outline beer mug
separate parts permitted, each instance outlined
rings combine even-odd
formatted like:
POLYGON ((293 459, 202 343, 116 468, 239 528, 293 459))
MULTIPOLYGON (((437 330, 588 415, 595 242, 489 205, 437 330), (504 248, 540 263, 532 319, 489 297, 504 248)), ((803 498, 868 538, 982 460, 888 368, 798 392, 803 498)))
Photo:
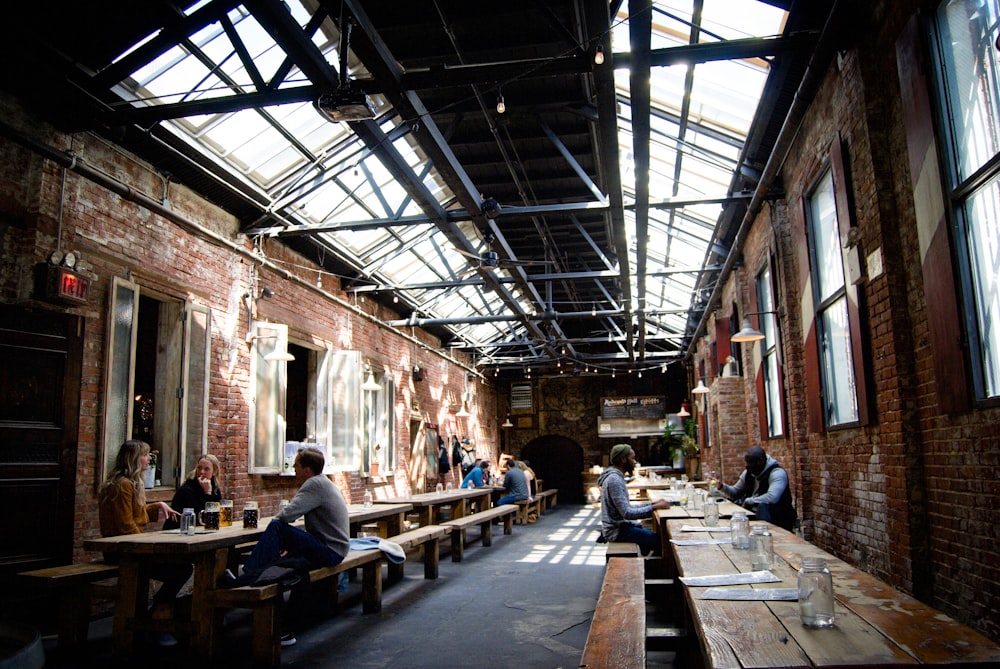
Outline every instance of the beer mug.
POLYGON ((220 519, 219 523, 220 527, 227 527, 232 526, 233 519, 234 503, 232 499, 223 499, 220 503, 220 519))
POLYGON ((256 501, 247 501, 244 506, 243 513, 243 529, 256 529, 258 526, 258 520, 259 516, 258 505, 256 501))
POLYGON ((199 514, 199 519, 203 526, 208 530, 218 530, 220 526, 220 503, 215 501, 206 502, 205 508, 199 514))

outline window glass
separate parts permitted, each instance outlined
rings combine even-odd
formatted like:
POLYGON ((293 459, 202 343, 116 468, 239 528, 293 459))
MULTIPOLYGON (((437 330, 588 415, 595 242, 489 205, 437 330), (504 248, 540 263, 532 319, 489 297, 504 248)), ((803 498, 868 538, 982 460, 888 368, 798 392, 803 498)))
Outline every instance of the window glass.
POLYGON ((1000 159, 1000 99, 996 50, 994 44, 1000 12, 998 0, 951 0, 939 4, 934 29, 936 63, 941 85, 942 118, 948 149, 951 199, 957 234, 959 266, 963 281, 966 319, 975 388, 978 398, 1000 397, 1000 232, 1000 159))
POLYGON ((834 184, 831 169, 827 171, 808 196, 808 231, 810 240, 811 268, 816 306, 816 322, 820 352, 825 422, 828 428, 856 422, 859 418, 852 346, 848 317, 848 309, 841 247, 839 243, 839 226, 834 193, 834 184))
POLYGON ((779 359, 777 329, 775 325, 775 313, 775 306, 771 280, 770 267, 766 267, 757 277, 758 310, 762 312, 759 316, 761 331, 766 337, 761 343, 761 350, 763 358, 764 396, 766 408, 768 437, 777 437, 783 435, 783 409, 781 405, 780 385, 782 381, 779 374, 779 359))

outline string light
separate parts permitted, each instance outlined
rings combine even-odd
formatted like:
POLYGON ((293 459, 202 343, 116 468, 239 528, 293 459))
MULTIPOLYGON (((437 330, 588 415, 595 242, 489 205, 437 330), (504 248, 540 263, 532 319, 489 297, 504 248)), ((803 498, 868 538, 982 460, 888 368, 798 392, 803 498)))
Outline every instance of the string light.
POLYGON ((498 86, 498 96, 496 108, 498 114, 502 114, 506 112, 506 107, 503 94, 500 88, 498 86))
POLYGON ((601 44, 598 44, 595 51, 594 60, 595 65, 602 65, 605 60, 603 48, 601 44))

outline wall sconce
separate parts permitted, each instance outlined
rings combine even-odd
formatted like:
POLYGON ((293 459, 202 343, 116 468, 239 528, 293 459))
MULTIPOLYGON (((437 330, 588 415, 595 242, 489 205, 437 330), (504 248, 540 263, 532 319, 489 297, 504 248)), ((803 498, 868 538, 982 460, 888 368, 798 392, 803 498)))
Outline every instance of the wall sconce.
MULTIPOLYGON (((276 348, 263 356, 265 361, 272 362, 291 362, 295 360, 295 356, 288 351, 286 347, 276 348)), ((246 341, 248 345, 252 346, 254 342, 259 339, 278 339, 278 337, 273 335, 256 335, 251 332, 246 335, 246 341)))
POLYGON ((459 418, 466 418, 471 416, 470 412, 467 409, 465 400, 462 405, 459 411, 455 415, 459 418))
POLYGON ((362 391, 376 392, 382 389, 381 385, 374 379, 373 372, 370 365, 365 364, 368 371, 367 377, 361 387, 362 391))
POLYGON ((677 412, 677 416, 684 418, 688 417, 691 415, 688 409, 687 401, 682 402, 680 410, 677 412))
POLYGON ((741 330, 731 337, 729 341, 740 343, 749 343, 759 341, 765 339, 765 335, 760 331, 752 327, 748 316, 766 314, 775 314, 775 311, 761 311, 759 312, 752 312, 744 316, 742 323, 741 330))
POLYGON ((710 392, 710 390, 705 384, 703 379, 699 379, 697 386, 691 391, 692 394, 699 395, 706 394, 710 392))
POLYGON ((501 425, 501 427, 505 428, 509 428, 513 427, 513 423, 511 422, 510 415, 508 414, 505 419, 505 420, 501 425))

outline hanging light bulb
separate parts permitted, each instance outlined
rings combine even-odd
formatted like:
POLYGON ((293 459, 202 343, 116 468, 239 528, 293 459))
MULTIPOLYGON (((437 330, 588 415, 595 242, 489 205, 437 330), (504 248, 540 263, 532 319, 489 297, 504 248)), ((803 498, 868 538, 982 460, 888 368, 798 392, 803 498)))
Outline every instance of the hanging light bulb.
POLYGON ((599 43, 596 48, 594 58, 594 63, 597 65, 602 65, 605 59, 604 55, 603 46, 599 43))
POLYGON ((593 303, 591 313, 592 317, 596 317, 596 303, 593 303))
POLYGON ((638 378, 642 378, 642 370, 638 371, 638 378))
POLYGON ((498 96, 496 108, 498 114, 502 114, 505 113, 506 109, 503 93, 498 86, 498 96))

